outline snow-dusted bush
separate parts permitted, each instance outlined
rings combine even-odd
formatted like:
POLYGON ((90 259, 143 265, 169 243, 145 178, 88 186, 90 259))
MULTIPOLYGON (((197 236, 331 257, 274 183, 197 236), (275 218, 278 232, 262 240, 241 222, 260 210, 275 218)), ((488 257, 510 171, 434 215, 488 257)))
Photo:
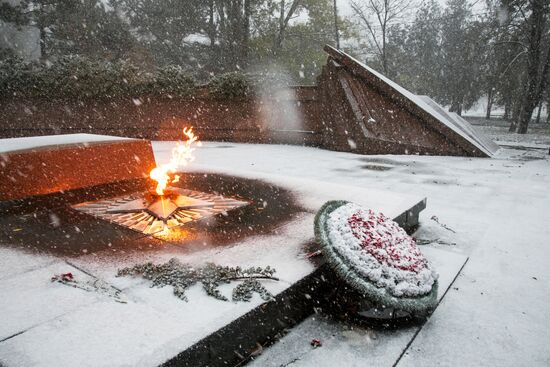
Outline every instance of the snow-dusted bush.
POLYGON ((0 61, 0 97, 42 97, 71 99, 104 98, 127 96, 156 95, 160 96, 169 95, 185 96, 191 93, 194 87, 194 79, 177 66, 170 66, 158 68, 155 72, 145 71, 128 61, 109 62, 93 60, 77 56, 65 56, 52 63, 26 63, 16 58, 10 58, 0 61))
POLYGON ((65 57, 60 59, 42 72, 43 77, 49 90, 58 90, 54 95, 68 98, 75 97, 79 98, 102 97, 109 97, 126 94, 126 92, 131 92, 131 86, 127 80, 129 78, 136 79, 132 74, 137 71, 131 70, 128 76, 122 73, 124 67, 114 64, 90 60, 79 57, 65 57))
POLYGON ((193 78, 179 66, 175 65, 168 65, 157 69, 157 71, 154 88, 155 92, 160 93, 181 96, 185 96, 190 94, 193 92, 195 84, 193 78))
MULTIPOLYGON (((142 69, 128 61, 122 60, 114 62, 102 61, 72 55, 62 57, 52 62, 43 63, 35 62, 25 62, 15 57, 6 58, 0 61, 0 97, 43 97, 65 99, 107 98, 125 96, 133 97, 144 96, 172 97, 177 96, 182 97, 191 95, 195 90, 195 79, 179 65, 170 65, 158 67, 153 72, 142 69)), ((244 98, 251 95, 254 83, 248 76, 240 72, 231 72, 214 76, 208 84, 208 89, 213 98, 224 99, 244 98)))
POLYGON ((23 95, 35 93, 42 87, 43 83, 38 75, 41 72, 40 65, 33 63, 26 63, 21 59, 17 57, 12 57, 0 61, 0 93, 2 96, 15 95, 23 95))
POLYGON ((216 98, 223 99, 242 98, 248 96, 251 91, 251 84, 245 74, 238 72, 232 72, 228 73, 222 74, 216 76, 210 81, 209 86, 210 93, 216 98))

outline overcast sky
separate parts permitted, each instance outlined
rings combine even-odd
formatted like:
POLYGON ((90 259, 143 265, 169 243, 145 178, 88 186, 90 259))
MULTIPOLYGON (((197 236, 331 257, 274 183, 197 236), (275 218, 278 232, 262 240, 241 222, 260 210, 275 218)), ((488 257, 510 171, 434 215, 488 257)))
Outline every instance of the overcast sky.
POLYGON ((351 8, 349 4, 349 0, 337 0, 338 9, 340 13, 341 16, 348 15, 352 14, 351 13, 351 8))

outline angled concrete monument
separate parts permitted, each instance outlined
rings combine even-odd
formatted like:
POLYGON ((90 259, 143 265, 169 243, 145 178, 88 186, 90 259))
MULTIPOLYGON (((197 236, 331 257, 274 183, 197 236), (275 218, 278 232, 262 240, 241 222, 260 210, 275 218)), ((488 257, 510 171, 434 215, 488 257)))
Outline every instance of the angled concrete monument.
POLYGON ((416 95, 345 53, 330 46, 325 46, 325 51, 330 55, 319 79, 318 91, 319 103, 323 111, 321 115, 325 126, 321 145, 330 149, 355 152, 365 154, 421 154, 490 157, 498 150, 496 144, 475 131, 467 121, 446 111, 429 97, 416 95))

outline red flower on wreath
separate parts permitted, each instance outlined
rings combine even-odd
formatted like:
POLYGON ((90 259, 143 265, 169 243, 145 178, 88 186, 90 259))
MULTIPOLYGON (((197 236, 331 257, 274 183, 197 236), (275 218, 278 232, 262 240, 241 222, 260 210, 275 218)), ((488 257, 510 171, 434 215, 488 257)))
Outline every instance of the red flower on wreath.
POLYGON ((406 234, 404 230, 395 222, 381 213, 377 214, 371 210, 367 211, 360 211, 354 214, 347 220, 354 236, 360 241, 362 249, 367 252, 381 264, 385 264, 394 268, 417 273, 427 267, 427 262, 420 252, 414 239, 406 234))

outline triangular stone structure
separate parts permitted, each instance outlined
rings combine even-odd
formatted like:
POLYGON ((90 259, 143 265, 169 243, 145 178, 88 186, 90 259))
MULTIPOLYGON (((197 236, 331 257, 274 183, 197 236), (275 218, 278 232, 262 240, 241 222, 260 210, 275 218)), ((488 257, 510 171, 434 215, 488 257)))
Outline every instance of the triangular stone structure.
POLYGON ((428 97, 416 95, 345 53, 330 46, 325 46, 325 51, 330 55, 319 79, 318 92, 318 101, 322 107, 322 121, 324 128, 322 135, 322 145, 330 149, 355 152, 365 154, 418 154, 490 157, 498 150, 498 146, 488 138, 475 131, 472 126, 458 115, 446 112, 442 107, 428 97))

